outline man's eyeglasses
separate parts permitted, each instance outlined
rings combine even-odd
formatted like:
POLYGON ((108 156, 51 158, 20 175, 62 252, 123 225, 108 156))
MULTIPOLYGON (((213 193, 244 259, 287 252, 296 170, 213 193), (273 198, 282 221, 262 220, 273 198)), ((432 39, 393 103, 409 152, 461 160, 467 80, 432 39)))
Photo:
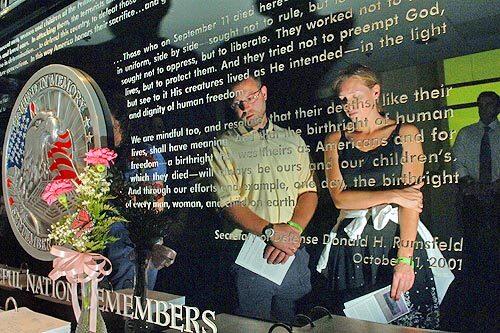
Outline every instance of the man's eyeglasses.
POLYGON ((243 111, 244 111, 245 108, 244 103, 253 104, 259 97, 261 92, 262 86, 258 89, 258 90, 252 93, 246 98, 242 100, 236 101, 235 101, 231 104, 231 108, 234 110, 238 110, 236 109, 238 108, 243 111))

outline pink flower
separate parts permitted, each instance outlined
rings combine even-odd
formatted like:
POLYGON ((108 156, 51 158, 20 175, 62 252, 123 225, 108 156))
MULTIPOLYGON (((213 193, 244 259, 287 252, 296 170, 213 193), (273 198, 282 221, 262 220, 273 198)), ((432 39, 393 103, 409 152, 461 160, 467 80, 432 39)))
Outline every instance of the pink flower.
POLYGON ((87 230, 91 230, 93 227, 93 223, 90 216, 88 212, 84 210, 80 210, 75 218, 72 223, 71 228, 78 231, 76 232, 76 236, 79 237, 87 230))
POLYGON ((64 195, 69 192, 71 192, 74 188, 72 181, 68 179, 58 179, 60 180, 55 180, 48 184, 45 188, 42 194, 42 198, 49 206, 53 203, 58 200, 59 197, 64 195))
POLYGON ((114 163, 114 160, 117 156, 117 154, 112 150, 108 148, 95 148, 97 149, 93 149, 86 153, 86 158, 84 159, 88 164, 97 165, 104 165, 107 167, 114 163))

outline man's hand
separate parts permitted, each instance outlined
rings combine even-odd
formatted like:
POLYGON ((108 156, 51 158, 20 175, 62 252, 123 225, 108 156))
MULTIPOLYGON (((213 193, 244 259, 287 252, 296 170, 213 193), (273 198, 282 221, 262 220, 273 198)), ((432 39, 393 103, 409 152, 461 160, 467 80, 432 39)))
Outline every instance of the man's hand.
POLYGON ((150 254, 148 269, 160 269, 164 267, 168 267, 174 263, 177 253, 173 250, 161 244, 154 244, 152 250, 150 254))
POLYGON ((496 195, 496 193, 500 193, 500 178, 498 179, 492 184, 493 191, 496 195))
POLYGON ((290 256, 288 255, 284 252, 278 249, 272 245, 267 245, 264 251, 264 256, 263 254, 264 259, 267 259, 268 264, 285 264, 290 256))
POLYGON ((270 240, 273 246, 278 249, 282 251, 289 256, 293 256, 300 246, 301 240, 299 231, 289 225, 284 223, 274 224, 273 227, 275 233, 270 240))
POLYGON ((393 278, 391 288, 391 292, 390 297, 398 301, 403 293, 411 289, 414 283, 415 275, 413 268, 409 265, 404 263, 398 263, 394 268, 393 278))
POLYGON ((464 196, 477 196, 478 190, 477 182, 470 176, 466 176, 459 179, 459 187, 464 196))

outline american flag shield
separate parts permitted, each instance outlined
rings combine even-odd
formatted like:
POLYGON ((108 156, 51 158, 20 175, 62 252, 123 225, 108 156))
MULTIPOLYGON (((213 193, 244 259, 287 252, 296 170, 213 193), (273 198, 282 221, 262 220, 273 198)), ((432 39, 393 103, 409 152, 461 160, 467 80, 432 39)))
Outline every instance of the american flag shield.
POLYGON ((9 141, 7 154, 8 158, 7 164, 7 168, 15 167, 21 170, 24 155, 25 147, 25 141, 26 133, 29 127, 30 123, 32 119, 36 113, 37 107, 35 103, 31 102, 26 109, 19 119, 17 126, 13 129, 12 134, 9 141))
MULTIPOLYGON (((51 260, 48 232, 50 226, 61 218, 66 212, 64 207, 57 203, 49 206, 42 200, 41 195, 46 185, 55 179, 72 179, 78 182, 77 173, 85 167, 84 156, 90 148, 107 146, 107 134, 104 114, 103 105, 107 105, 102 94, 97 85, 89 76, 79 70, 61 65, 49 65, 36 72, 25 84, 15 102, 6 133, 2 170, 4 195, 9 222, 16 237, 24 249, 33 256, 42 260, 51 260)), ((75 204, 70 195, 68 199, 70 207, 75 204)))

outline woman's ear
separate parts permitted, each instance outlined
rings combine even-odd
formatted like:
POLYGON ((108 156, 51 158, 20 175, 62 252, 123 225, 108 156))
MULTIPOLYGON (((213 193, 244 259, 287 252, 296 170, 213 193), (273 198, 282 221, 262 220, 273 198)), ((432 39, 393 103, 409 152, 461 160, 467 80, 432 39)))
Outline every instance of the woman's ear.
POLYGON ((373 94, 373 96, 376 100, 377 99, 380 97, 381 87, 379 84, 375 84, 371 89, 373 94))

